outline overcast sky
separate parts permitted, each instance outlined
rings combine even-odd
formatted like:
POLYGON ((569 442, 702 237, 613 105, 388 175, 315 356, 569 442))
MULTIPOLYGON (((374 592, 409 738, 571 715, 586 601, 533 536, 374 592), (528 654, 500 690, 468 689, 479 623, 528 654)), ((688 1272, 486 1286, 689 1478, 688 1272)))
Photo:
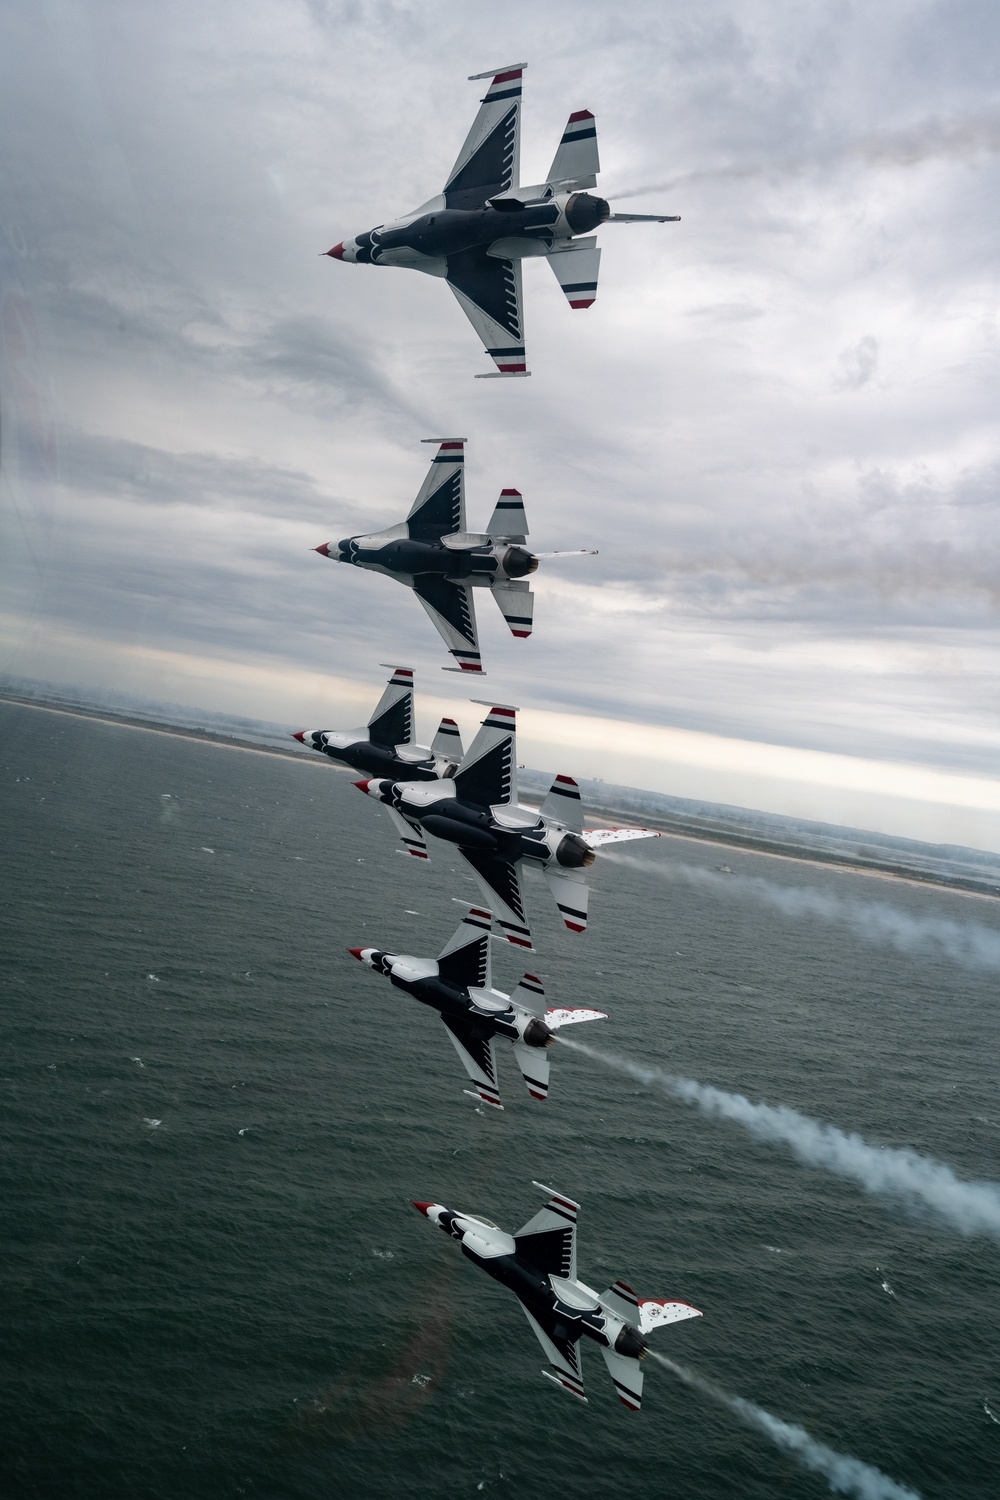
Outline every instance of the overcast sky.
POLYGON ((416 666, 424 693, 421 729, 450 701, 464 727, 476 720, 419 605, 389 580, 341 568, 310 551, 317 543, 400 520, 423 479, 430 436, 466 435, 468 523, 483 526, 501 487, 521 488, 537 547, 598 546, 600 555, 541 566, 533 638, 513 641, 487 594, 478 599, 487 695, 525 706, 523 758, 550 769, 1000 848, 998 421, 1000 234, 1000 13, 994 3, 779 3, 519 3, 256 1, 7 0, 0 25, 2 402, 0 671, 325 727, 363 720, 391 660, 416 666), (681 224, 605 227, 599 298, 588 312, 571 312, 547 267, 524 266, 529 381, 473 380, 490 365, 448 289, 429 276, 332 262, 321 251, 439 192, 483 92, 466 74, 525 59, 521 178, 543 178, 568 113, 586 106, 597 115, 604 191, 621 210, 680 212, 681 224))

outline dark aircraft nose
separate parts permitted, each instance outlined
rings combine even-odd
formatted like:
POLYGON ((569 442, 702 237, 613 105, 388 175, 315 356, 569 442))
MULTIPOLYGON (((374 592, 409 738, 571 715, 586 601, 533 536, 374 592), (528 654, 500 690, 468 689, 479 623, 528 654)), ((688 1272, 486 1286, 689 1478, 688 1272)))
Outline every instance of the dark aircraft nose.
POLYGON ((339 260, 344 260, 344 243, 340 242, 325 253, 326 255, 339 260))

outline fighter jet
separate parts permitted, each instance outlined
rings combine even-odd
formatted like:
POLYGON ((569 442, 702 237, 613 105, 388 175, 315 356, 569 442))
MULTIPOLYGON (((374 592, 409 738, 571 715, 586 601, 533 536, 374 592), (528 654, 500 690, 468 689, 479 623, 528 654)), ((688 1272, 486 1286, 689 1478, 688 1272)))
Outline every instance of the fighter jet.
POLYGON ((586 190, 596 187, 600 166, 594 115, 585 109, 571 113, 544 183, 518 187, 521 86, 524 62, 473 76, 469 80, 492 79, 475 120, 441 193, 408 214, 338 243, 324 254, 344 262, 411 268, 445 279, 497 367, 490 375, 507 377, 528 375, 522 317, 522 259, 545 256, 572 309, 588 308, 596 300, 601 250, 592 231, 606 223, 677 222, 679 215, 612 213, 608 202, 586 190))
POLYGON ((513 1237, 487 1219, 456 1212, 436 1203, 414 1201, 413 1206, 460 1244, 462 1253, 488 1275, 515 1293, 548 1359, 543 1375, 585 1403, 580 1346, 585 1336, 598 1345, 621 1401, 630 1411, 640 1410, 644 1374, 640 1364, 649 1350, 645 1335, 659 1327, 702 1316, 702 1312, 685 1302, 658 1298, 641 1298, 621 1279, 599 1294, 578 1279, 576 1239, 578 1203, 534 1181, 549 1200, 513 1237))
POLYGON ((443 718, 430 747, 419 745, 413 740, 413 669, 406 667, 396 667, 366 728, 344 731, 301 730, 291 735, 297 741, 353 769, 390 776, 399 781, 427 781, 454 775, 463 755, 459 729, 452 718, 443 718))
POLYGON ((516 709, 508 705, 493 705, 454 777, 421 785, 375 777, 354 783, 361 791, 386 806, 409 854, 426 860, 425 832, 454 845, 478 882, 508 941, 530 951, 533 945, 523 906, 518 866, 523 859, 539 864, 567 928, 578 933, 586 929, 589 892, 583 872, 594 863, 597 847, 606 843, 661 836, 645 828, 603 828, 584 831, 579 787, 573 778, 558 774, 539 808, 517 802, 516 709))
POLYGON ((348 537, 335 544, 325 543, 313 549, 323 556, 392 577, 413 590, 458 666, 444 669, 482 673, 472 588, 489 587, 514 637, 526 638, 531 634, 534 597, 525 579, 537 570, 539 558, 593 553, 593 548, 575 552, 533 553, 525 547, 528 529, 521 493, 514 489, 503 489, 485 533, 467 532, 464 491, 464 439, 422 439, 440 444, 423 484, 405 520, 378 533, 348 537))
POLYGON ((578 1007, 548 1008, 540 1018, 534 1008, 544 1000, 544 990, 537 975, 526 973, 510 996, 492 987, 491 942, 492 912, 479 907, 469 907, 463 921, 436 960, 386 953, 372 947, 347 950, 368 967, 388 977, 393 985, 438 1012, 475 1089, 463 1092, 489 1106, 502 1110, 497 1080, 495 1040, 509 1040, 531 1097, 543 1102, 548 1094, 549 1058, 545 1055, 561 1026, 608 1017, 602 1011, 578 1007))

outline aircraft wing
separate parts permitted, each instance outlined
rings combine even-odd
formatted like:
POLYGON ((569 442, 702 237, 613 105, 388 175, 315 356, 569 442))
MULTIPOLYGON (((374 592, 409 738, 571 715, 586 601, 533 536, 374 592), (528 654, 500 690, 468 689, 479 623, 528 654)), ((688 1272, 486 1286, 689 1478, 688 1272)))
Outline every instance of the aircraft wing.
POLYGON ((577 1273, 576 1231, 579 1205, 539 1183, 535 1183, 549 1195, 547 1203, 514 1236, 517 1253, 544 1274, 575 1281, 577 1273))
POLYGON ((504 376, 523 376, 527 374, 522 318, 522 278, 520 262, 491 256, 484 248, 476 247, 447 257, 447 282, 497 367, 494 374, 504 376))
POLYGON ((419 825, 404 816, 399 810, 386 805, 386 809, 404 844, 406 853, 420 859, 427 860, 428 856, 423 832, 419 825))
POLYGON ((454 583, 435 574, 415 574, 412 585, 413 590, 458 665, 457 669, 466 672, 482 673, 481 660, 471 586, 463 583, 454 583))
POLYGON ((643 828, 616 828, 601 828, 584 830, 581 836, 588 845, 593 848, 598 848, 606 844, 658 837, 662 836, 659 831, 643 828))
POLYGON ((471 868, 504 935, 511 944, 533 952, 532 936, 525 918, 517 867, 512 862, 487 852, 459 849, 458 854, 471 868))
POLYGON ((474 209, 483 207, 487 199, 515 188, 519 180, 519 138, 522 74, 525 64, 505 66, 494 73, 474 75, 470 81, 490 77, 491 81, 469 133, 461 149, 444 188, 446 207, 450 209, 474 209))
POLYGON ((368 724, 368 737, 371 744, 392 748, 399 745, 410 745, 413 737, 413 669, 397 666, 368 724))
POLYGON ((485 1103, 497 1109, 502 1109, 497 1082, 493 1035, 486 1035, 480 1027, 459 1017, 442 1016, 442 1021, 469 1076, 475 1086, 475 1095, 485 1103))
POLYGON ((464 439, 448 439, 441 441, 419 492, 406 518, 407 535, 410 540, 434 542, 443 536, 466 530, 464 491, 464 439))
POLYGON ((544 1329, 522 1301, 521 1306, 549 1361, 550 1368, 542 1372, 547 1378, 558 1384, 582 1401, 586 1402, 578 1343, 556 1337, 554 1327, 551 1334, 544 1329))
POLYGON ((460 926, 445 946, 438 958, 438 971, 440 977, 454 984, 474 988, 491 988, 490 937, 492 926, 492 915, 490 911, 477 906, 469 906, 460 926))

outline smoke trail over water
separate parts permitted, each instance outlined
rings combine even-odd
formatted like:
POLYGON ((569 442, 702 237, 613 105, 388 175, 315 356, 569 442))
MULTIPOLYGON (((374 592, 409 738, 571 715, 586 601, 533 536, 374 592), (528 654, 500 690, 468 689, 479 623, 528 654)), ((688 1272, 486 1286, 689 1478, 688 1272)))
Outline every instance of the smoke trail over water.
POLYGON ((824 1477, 834 1493, 853 1495, 859 1500, 921 1500, 918 1492, 899 1484, 876 1468, 850 1456, 841 1454, 814 1439, 800 1426, 787 1423, 744 1398, 732 1396, 713 1382, 698 1375, 651 1349, 651 1356, 686 1384, 719 1403, 747 1424, 770 1438, 777 1446, 794 1456, 803 1467, 824 1477))
POLYGON ((809 917, 846 924, 864 942, 892 947, 903 953, 921 953, 945 958, 965 968, 1000 972, 1000 931, 978 922, 960 922, 946 918, 916 916, 886 902, 868 902, 843 897, 834 892, 811 887, 787 886, 756 876, 728 875, 686 864, 653 862, 622 854, 602 853, 601 858, 722 896, 758 902, 793 918, 809 917))
POLYGON ((856 1182, 867 1194, 896 1202, 967 1236, 984 1235, 1000 1240, 1000 1183, 961 1181, 947 1165, 911 1150, 873 1147, 856 1133, 849 1134, 786 1106, 752 1102, 747 1098, 595 1050, 561 1035, 558 1042, 650 1087, 658 1087, 669 1096, 697 1108, 707 1117, 734 1122, 760 1141, 787 1146, 799 1162, 856 1182))

